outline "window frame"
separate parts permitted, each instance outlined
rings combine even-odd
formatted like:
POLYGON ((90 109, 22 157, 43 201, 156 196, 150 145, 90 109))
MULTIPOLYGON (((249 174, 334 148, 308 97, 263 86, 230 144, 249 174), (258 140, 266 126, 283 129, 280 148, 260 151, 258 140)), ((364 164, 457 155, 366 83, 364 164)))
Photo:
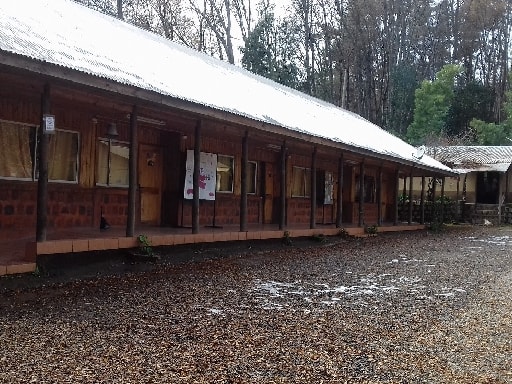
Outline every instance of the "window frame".
MULTIPOLYGON (((56 129, 54 134, 50 135, 55 137, 59 131, 64 132, 75 134, 77 135, 77 142, 76 159, 75 180, 66 180, 52 179, 48 178, 48 182, 54 183, 73 184, 78 184, 79 179, 80 161, 80 136, 79 132, 70 130, 62 129, 56 129)), ((37 148, 36 149, 36 155, 35 162, 36 164, 34 172, 35 176, 37 171, 37 158, 38 160, 37 152, 37 148)), ((36 147, 37 147, 37 141, 36 139, 36 147)), ((39 178, 35 178, 36 181, 39 178)))
POLYGON ((252 178, 249 179, 252 179, 254 190, 252 191, 249 190, 249 184, 247 190, 247 194, 254 195, 258 194, 257 193, 257 178, 258 166, 258 162, 256 161, 248 161, 248 164, 254 164, 254 174, 252 178))
MULTIPOLYGON (((4 180, 23 181, 34 182, 39 180, 39 166, 38 162, 39 144, 39 134, 40 126, 28 123, 0 119, 0 123, 14 124, 23 127, 27 127, 34 130, 34 137, 33 142, 29 142, 29 154, 32 160, 30 177, 25 178, 5 176, 0 175, 0 179, 4 180)), ((63 132, 75 134, 77 138, 76 143, 77 143, 76 152, 76 167, 74 171, 75 176, 74 180, 68 180, 52 179, 48 178, 48 183, 71 184, 78 184, 79 180, 80 160, 80 147, 81 143, 80 138, 80 132, 67 129, 56 129, 54 134, 50 135, 50 138, 59 133, 57 132, 63 132)))
POLYGON ((307 167, 297 166, 292 166, 292 181, 291 196, 295 198, 311 198, 311 169, 307 167), (295 187, 295 178, 297 174, 296 172, 300 172, 302 177, 303 183, 301 186, 303 190, 300 194, 296 194, 295 187))
MULTIPOLYGON (((129 179, 126 184, 114 184, 110 183, 111 175, 111 165, 112 163, 111 158, 112 150, 111 152, 112 143, 117 143, 122 144, 129 149, 130 145, 130 142, 120 140, 101 137, 98 137, 97 144, 104 142, 108 143, 107 162, 107 183, 102 183, 98 181, 99 176, 98 172, 99 160, 99 150, 96 156, 95 177, 96 181, 95 185, 100 187, 117 188, 121 188, 125 189, 129 188, 129 179)), ((129 162, 129 156, 128 159, 129 162)))
POLYGON ((230 193, 234 193, 235 165, 235 160, 234 156, 229 155, 217 154, 216 176, 215 194, 216 193, 225 193, 229 194, 230 193), (219 182, 219 157, 228 158, 230 159, 231 171, 231 189, 229 190, 220 190, 218 189, 220 185, 219 182))
POLYGON ((31 147, 30 138, 29 139, 29 145, 28 152, 31 157, 32 161, 30 173, 30 177, 24 177, 6 176, 0 175, 0 180, 25 181, 33 182, 37 180, 36 175, 37 150, 38 146, 38 128, 40 127, 34 124, 26 123, 15 121, 10 120, 0 119, 0 123, 13 124, 29 128, 34 130, 34 142, 31 147))

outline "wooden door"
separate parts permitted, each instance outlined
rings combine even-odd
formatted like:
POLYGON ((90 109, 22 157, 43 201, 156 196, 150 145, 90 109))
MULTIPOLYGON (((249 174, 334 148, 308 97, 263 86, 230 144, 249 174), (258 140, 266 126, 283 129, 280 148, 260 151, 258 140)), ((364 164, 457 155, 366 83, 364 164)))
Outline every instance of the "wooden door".
POLYGON ((163 161, 161 148, 157 146, 142 144, 139 147, 139 158, 138 177, 140 193, 140 215, 141 223, 159 225, 161 218, 162 173, 162 165, 163 161))
POLYGON ((268 224, 272 223, 273 207, 273 192, 274 182, 273 171, 273 167, 271 163, 264 163, 264 174, 265 172, 264 181, 264 198, 263 221, 264 224, 268 224))

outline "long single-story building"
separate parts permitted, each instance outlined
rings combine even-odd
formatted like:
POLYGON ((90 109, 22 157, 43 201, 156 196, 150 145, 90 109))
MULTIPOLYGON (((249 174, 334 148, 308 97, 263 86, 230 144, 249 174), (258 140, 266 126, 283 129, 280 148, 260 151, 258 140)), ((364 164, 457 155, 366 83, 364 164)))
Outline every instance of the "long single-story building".
POLYGON ((415 148, 358 115, 190 49, 112 17, 97 12, 69 0, 24 0, 0 3, 0 227, 0 248, 11 242, 27 245, 22 260, 33 260, 36 255, 134 247, 137 243, 136 233, 149 233, 157 227, 160 235, 150 237, 155 245, 191 242, 276 237, 297 227, 309 230, 294 233, 301 236, 321 225, 335 233, 336 228, 397 224, 399 179, 404 175, 445 177, 455 175, 450 168, 427 155, 418 156, 415 148), (211 228, 224 228, 215 233, 211 228))

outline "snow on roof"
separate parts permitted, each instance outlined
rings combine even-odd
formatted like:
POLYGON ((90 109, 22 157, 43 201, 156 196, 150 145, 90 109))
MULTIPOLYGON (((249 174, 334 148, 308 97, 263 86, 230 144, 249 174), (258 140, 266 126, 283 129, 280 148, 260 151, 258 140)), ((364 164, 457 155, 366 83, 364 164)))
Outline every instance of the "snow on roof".
POLYGON ((112 17, 100 13, 68 0, 20 0, 0 2, 0 60, 2 51, 35 60, 60 66, 84 73, 180 99, 299 132, 305 133, 335 142, 414 163, 421 167, 426 167, 451 172, 450 168, 426 155, 419 160, 412 155, 416 153, 415 148, 358 115, 251 73, 242 68, 232 65, 186 47, 112 17))
POLYGON ((456 172, 460 173, 489 171, 506 172, 512 163, 512 146, 434 146, 426 148, 426 153, 443 163, 452 166, 456 172))

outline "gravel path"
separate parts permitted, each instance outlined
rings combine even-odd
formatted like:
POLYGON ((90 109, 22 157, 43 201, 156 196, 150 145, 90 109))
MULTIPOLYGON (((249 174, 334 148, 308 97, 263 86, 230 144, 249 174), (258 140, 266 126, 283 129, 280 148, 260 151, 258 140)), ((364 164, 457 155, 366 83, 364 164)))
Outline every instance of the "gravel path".
POLYGON ((182 264, 167 263, 172 257, 163 257, 162 262, 149 271, 50 284, 45 280, 44 286, 3 290, 0 296, 0 383, 398 383, 512 383, 512 228, 461 227, 439 234, 424 232, 379 235, 359 240, 330 238, 325 243, 297 242, 292 245, 233 250, 225 257, 208 258, 205 250, 205 260, 182 264))

